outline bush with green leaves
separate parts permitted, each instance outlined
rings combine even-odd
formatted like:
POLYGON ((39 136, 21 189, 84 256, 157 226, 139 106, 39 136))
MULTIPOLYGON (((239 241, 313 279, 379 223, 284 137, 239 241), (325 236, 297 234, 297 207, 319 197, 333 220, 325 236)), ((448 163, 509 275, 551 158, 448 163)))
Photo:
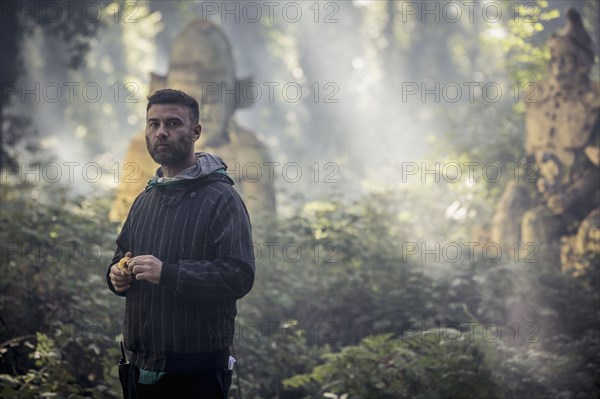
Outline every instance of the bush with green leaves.
POLYGON ((117 390, 116 366, 119 358, 118 343, 114 338, 119 334, 122 318, 123 302, 107 289, 104 276, 113 252, 115 225, 106 222, 108 199, 92 198, 69 198, 66 186, 52 184, 32 186, 22 183, 8 182, 1 191, 2 213, 0 220, 0 235, 2 244, 1 325, 0 372, 2 379, 2 397, 46 397, 53 393, 63 397, 83 397, 112 398, 117 390))
POLYGON ((316 397, 317 393, 325 397, 367 399, 401 398, 420 399, 443 398, 475 399, 496 397, 497 387, 484 359, 484 354, 477 344, 462 336, 456 339, 448 339, 443 337, 458 337, 459 332, 444 328, 437 330, 427 330, 415 335, 395 338, 390 334, 371 336, 362 340, 359 345, 345 347, 339 353, 325 355, 325 363, 316 367, 308 374, 296 376, 285 381, 286 386, 313 386, 312 397, 316 397))

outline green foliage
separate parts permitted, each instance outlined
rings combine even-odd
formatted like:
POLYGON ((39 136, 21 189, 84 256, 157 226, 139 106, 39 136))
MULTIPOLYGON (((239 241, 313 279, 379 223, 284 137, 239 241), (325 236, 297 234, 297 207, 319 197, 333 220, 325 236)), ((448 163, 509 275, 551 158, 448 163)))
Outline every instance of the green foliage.
POLYGON ((244 396, 267 397, 276 394, 282 397, 301 397, 302 387, 282 386, 281 381, 294 375, 308 372, 318 361, 318 355, 343 346, 357 343, 367 335, 400 331, 409 323, 422 323, 432 325, 436 321, 461 323, 468 320, 463 311, 465 300, 470 308, 477 308, 477 298, 465 292, 474 285, 468 265, 456 266, 456 272, 450 280, 438 280, 425 276, 422 263, 402 259, 401 242, 413 228, 410 223, 401 223, 398 217, 405 212, 406 203, 398 193, 386 192, 372 195, 350 204, 332 195, 328 201, 307 202, 300 199, 292 216, 275 220, 270 223, 256 224, 255 239, 257 267, 257 278, 252 292, 240 302, 236 345, 242 362, 261 366, 250 369, 239 364, 244 396), (271 243, 272 253, 267 250, 266 241, 271 243))
MULTIPOLYGON (((600 364, 591 351, 598 342, 592 331, 597 328, 600 317, 594 305, 600 298, 585 279, 578 279, 559 273, 557 264, 517 262, 510 256, 497 263, 490 263, 475 254, 472 262, 464 261, 452 264, 416 257, 404 257, 402 243, 424 239, 430 233, 426 228, 419 238, 419 209, 424 203, 408 201, 404 192, 385 191, 348 204, 333 194, 328 200, 307 202, 300 199, 292 216, 263 225, 275 249, 270 260, 264 245, 257 255, 257 281, 254 289, 242 302, 240 309, 240 358, 261 367, 241 370, 243 391, 253 397, 315 397, 320 394, 354 397, 436 397, 447 391, 460 398, 473 391, 473 397, 541 397, 554 395, 588 395, 595 392, 593 372, 600 364), (398 350, 398 359, 411 352, 412 363, 404 358, 402 373, 393 367, 388 370, 377 362, 398 350), (303 339, 290 341, 281 331, 286 320, 290 320, 303 339), (262 327, 262 339, 249 339, 244 326, 251 324, 262 327), (455 327, 461 331, 462 339, 440 340, 433 346, 428 339, 452 334, 455 327), (281 248, 290 243, 302 248, 303 255, 297 259, 294 250, 286 257, 281 248), (570 347, 562 346, 563 355, 559 355, 557 337, 571 338, 570 347), (386 336, 379 341, 368 340, 358 344, 365 336, 386 336), (273 338, 266 337, 269 326, 276 326, 273 338), (325 363, 317 366, 319 353, 325 353, 325 363), (582 382, 581 387, 570 384, 572 379, 582 382), (483 391, 491 385, 498 391, 483 391), (501 337, 493 338, 497 328, 501 337)), ((257 237, 267 235, 258 224, 257 237)))
POLYGON ((283 383, 290 386, 305 386, 312 380, 320 385, 319 392, 323 394, 347 395, 351 398, 373 399, 394 397, 423 399, 430 398, 495 398, 497 387, 484 363, 483 355, 476 345, 463 337, 451 340, 444 339, 439 337, 458 337, 460 332, 449 329, 423 331, 415 337, 392 338, 391 334, 372 336, 363 339, 359 345, 346 347, 339 352, 325 356, 326 363, 317 367, 308 375, 300 375, 287 380, 283 383))
POLYGON ((502 387, 503 397, 510 398, 517 398, 524 397, 536 399, 557 398, 591 398, 600 396, 600 386, 597 372, 600 366, 600 336, 597 330, 586 330, 585 336, 581 338, 575 338, 564 335, 549 336, 543 341, 518 346, 499 344, 496 348, 497 354, 500 361, 494 372, 495 381, 502 387))
MULTIPOLYGON (((444 288, 447 282, 437 281, 425 275, 420 258, 404 258, 402 243, 407 242, 412 225, 399 219, 405 207, 402 195, 389 192, 378 195, 374 194, 351 204, 344 204, 342 200, 333 197, 328 201, 318 201, 299 204, 293 216, 279 221, 268 229, 275 247, 271 260, 263 242, 262 253, 257 253, 257 272, 259 277, 254 290, 246 300, 252 309, 269 309, 268 316, 276 320, 298 320, 302 329, 313 329, 318 324, 330 326, 329 342, 342 345, 356 343, 367 334, 400 330, 403 322, 461 318, 461 314, 449 312, 439 301, 441 292, 449 292, 444 288), (276 297, 276 307, 272 305, 276 297), (295 251, 300 248, 301 255, 295 251)), ((309 343, 320 341, 311 334, 309 343)))
POLYGON ((122 303, 106 289, 104 277, 108 263, 112 256, 110 245, 114 240, 114 225, 106 223, 107 201, 98 199, 69 199, 64 187, 56 185, 39 185, 34 187, 10 182, 2 186, 2 216, 0 220, 0 236, 2 244, 2 277, 0 288, 2 293, 0 371, 5 376, 2 397, 39 397, 54 392, 63 397, 91 397, 102 398, 115 397, 110 392, 116 381, 113 368, 119 359, 114 335, 119 333, 122 303))
MULTIPOLYGON (((239 324, 234 345, 239 362, 236 366, 236 374, 240 379, 240 386, 244 397, 251 398, 262 398, 275 396, 289 398, 300 398, 305 390, 294 387, 283 387, 282 381, 296 374, 306 372, 318 364, 319 357, 330 350, 328 345, 307 345, 307 336, 313 332, 301 329, 295 321, 277 321, 267 316, 262 320, 239 324)), ((233 381, 231 394, 237 397, 239 394, 237 382, 233 381)))
MULTIPOLYGON (((102 379, 102 364, 99 363, 94 367, 95 357, 101 353, 95 353, 91 356, 87 354, 85 348, 77 347, 77 356, 69 356, 73 350, 73 345, 62 349, 51 337, 39 332, 34 337, 26 339, 20 343, 29 350, 26 358, 32 363, 30 368, 24 373, 8 374, 0 374, 0 379, 3 383, 0 387, 0 395, 4 398, 48 398, 57 396, 63 398, 90 398, 107 399, 116 397, 102 381, 98 383, 97 379, 102 379), (100 374, 82 374, 88 372, 95 368, 100 374), (79 367, 75 368, 76 363, 79 367)), ((9 350, 14 351, 15 347, 11 345, 8 349, 4 348, 2 361, 9 350)))

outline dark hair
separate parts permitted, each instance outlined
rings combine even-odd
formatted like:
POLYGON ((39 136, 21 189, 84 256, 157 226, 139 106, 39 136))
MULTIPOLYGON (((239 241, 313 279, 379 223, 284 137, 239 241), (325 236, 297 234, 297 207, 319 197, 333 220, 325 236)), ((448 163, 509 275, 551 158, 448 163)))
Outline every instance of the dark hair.
POLYGON ((197 125, 199 122, 199 105, 197 100, 182 91, 173 89, 162 89, 155 92, 150 96, 148 98, 147 113, 152 105, 159 104, 175 104, 185 106, 189 111, 191 121, 193 126, 197 125))

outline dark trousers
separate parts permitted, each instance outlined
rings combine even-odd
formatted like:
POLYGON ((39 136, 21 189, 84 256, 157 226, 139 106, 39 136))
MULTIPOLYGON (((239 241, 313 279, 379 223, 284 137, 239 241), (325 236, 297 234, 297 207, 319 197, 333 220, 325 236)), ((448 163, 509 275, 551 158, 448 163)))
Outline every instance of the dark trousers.
POLYGON ((150 385, 142 384, 138 383, 139 372, 139 368, 132 366, 129 373, 129 399, 170 399, 174 398, 181 399, 227 399, 232 377, 232 371, 223 369, 214 371, 195 373, 171 373, 164 376, 155 383, 150 385))

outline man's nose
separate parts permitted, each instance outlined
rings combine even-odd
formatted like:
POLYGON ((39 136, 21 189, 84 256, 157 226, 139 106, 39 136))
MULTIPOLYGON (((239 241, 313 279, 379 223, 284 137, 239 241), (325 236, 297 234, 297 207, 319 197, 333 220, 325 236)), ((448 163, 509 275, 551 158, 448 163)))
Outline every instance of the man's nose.
POLYGON ((156 136, 160 137, 164 137, 168 136, 167 130, 166 129, 165 124, 161 123, 160 123, 158 128, 156 132, 156 136))

